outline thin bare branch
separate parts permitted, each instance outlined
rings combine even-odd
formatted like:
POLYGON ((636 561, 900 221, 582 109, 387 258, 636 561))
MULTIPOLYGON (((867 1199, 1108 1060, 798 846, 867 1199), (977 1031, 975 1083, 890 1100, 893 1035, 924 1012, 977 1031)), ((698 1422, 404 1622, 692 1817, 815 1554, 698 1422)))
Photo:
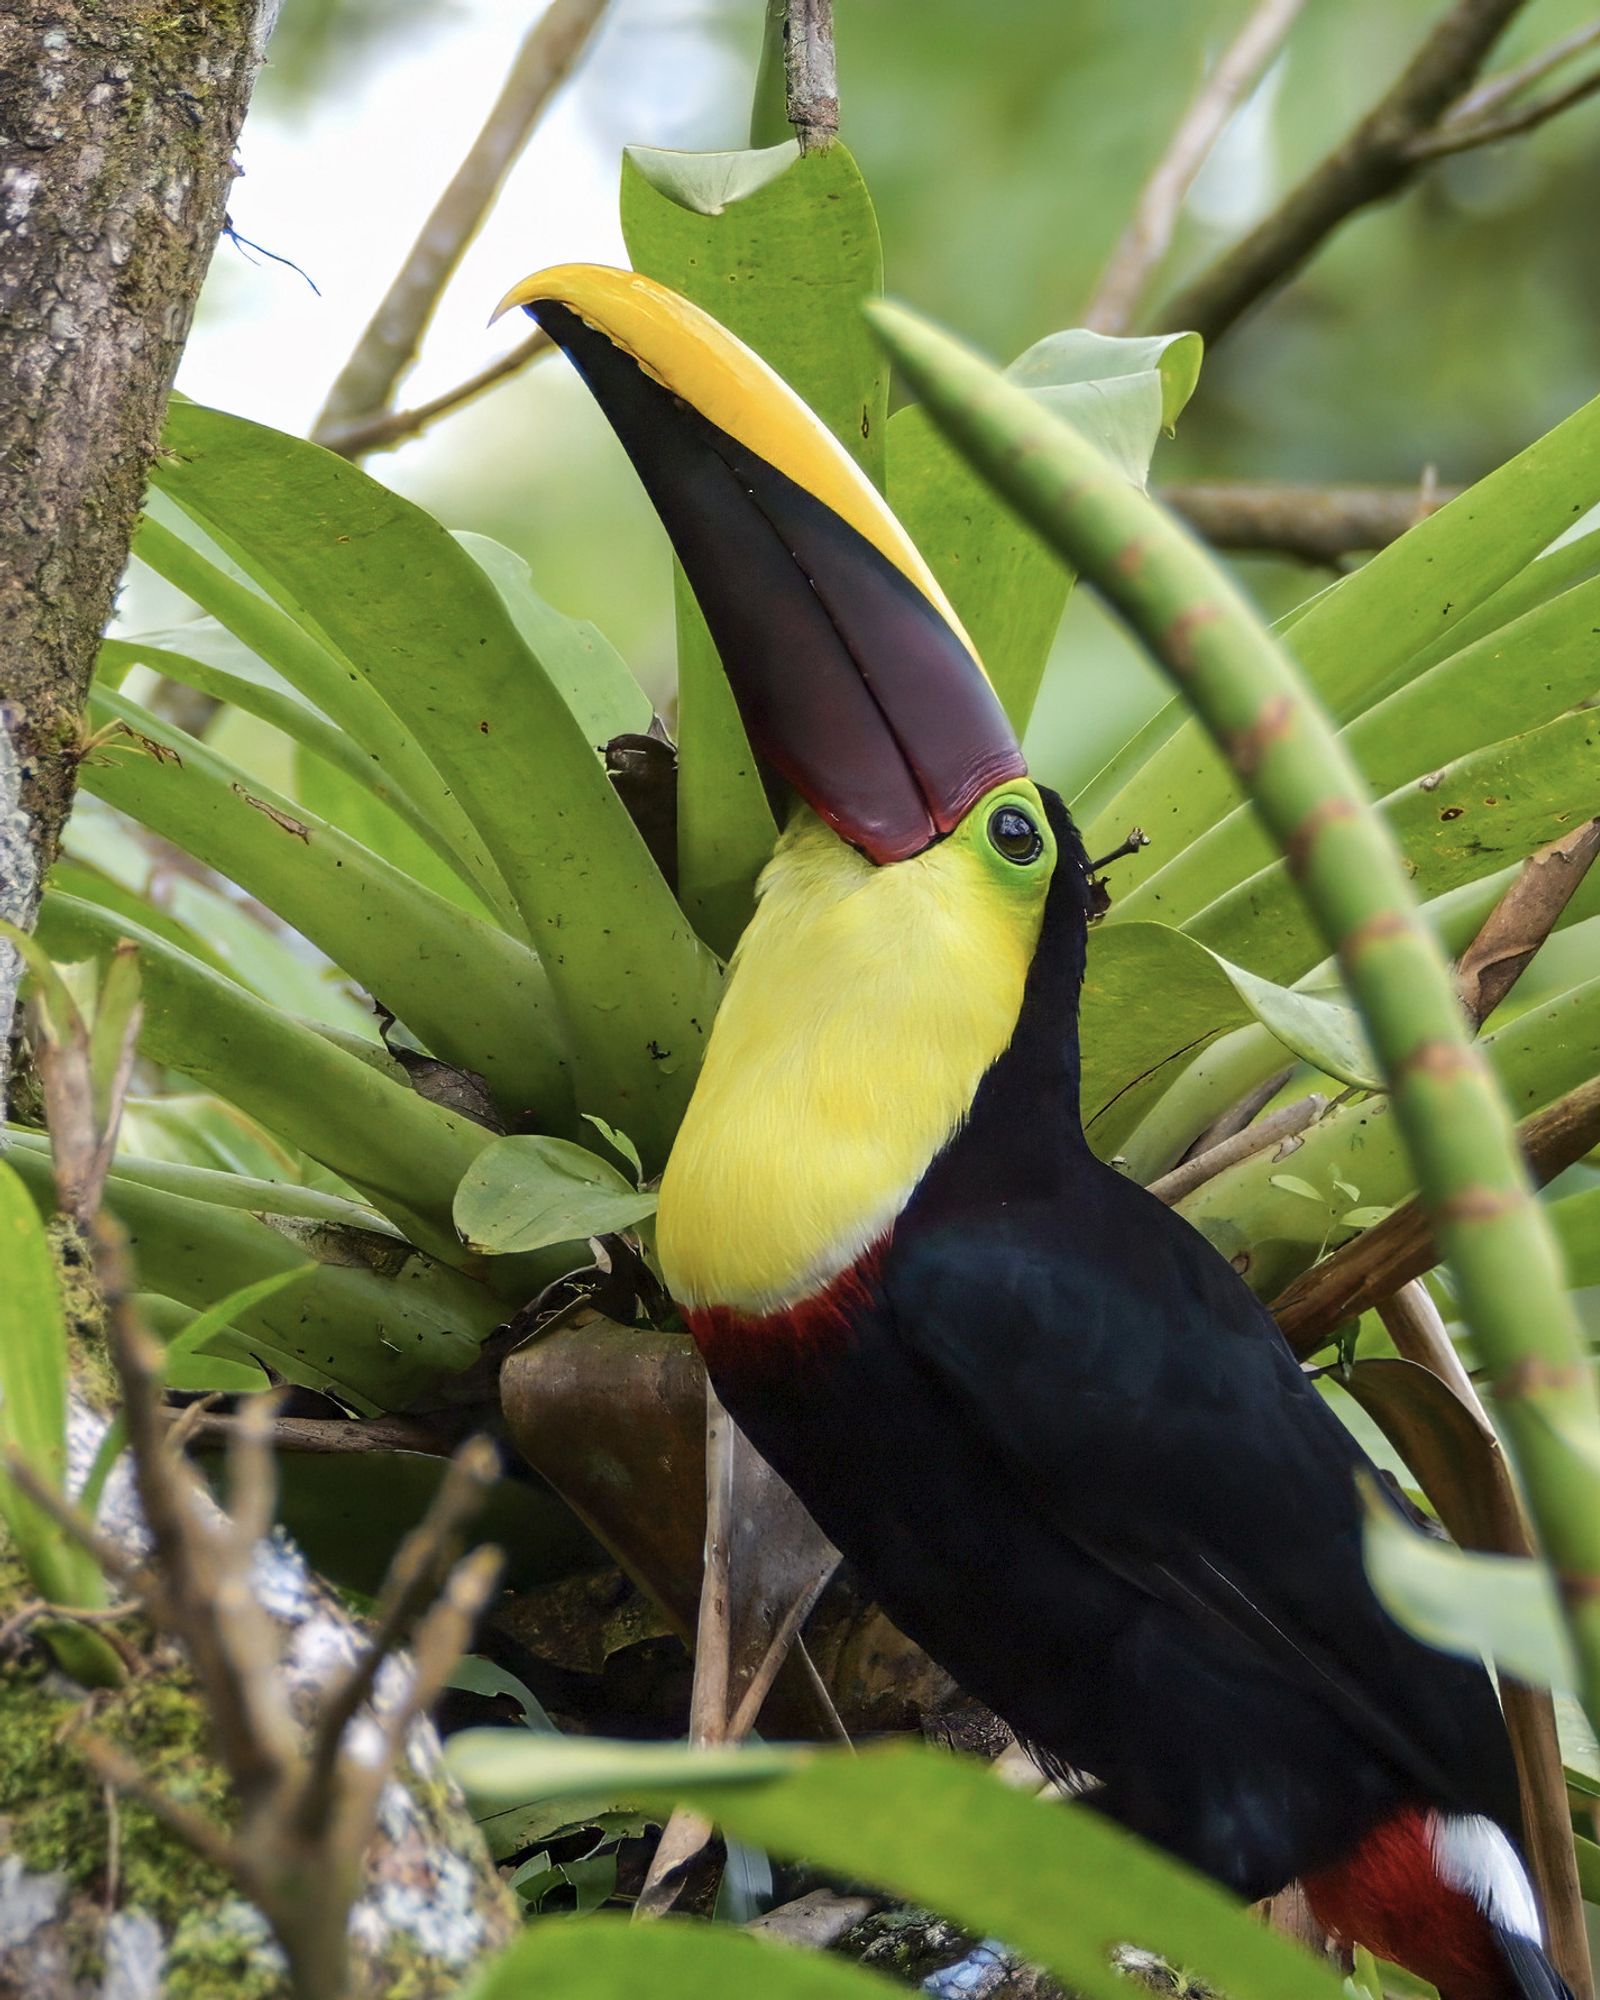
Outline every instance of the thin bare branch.
POLYGON ((1426 160, 1480 148, 1531 132, 1561 113, 1600 92, 1600 70, 1593 71, 1560 90, 1496 119, 1468 122, 1453 118, 1433 133, 1420 135, 1410 149, 1412 158, 1426 160))
POLYGON ((182 1642, 205 1698, 220 1755, 246 1807, 271 1794, 298 1753, 295 1726, 278 1688, 279 1650, 274 1626, 250 1590, 230 1525, 219 1523, 194 1471, 171 1446, 161 1408, 160 1355, 132 1308, 132 1280, 119 1229, 103 1214, 91 1226, 95 1266, 106 1308, 108 1345, 123 1391, 123 1414, 144 1518, 153 1542, 152 1576, 160 1582, 152 1607, 182 1642))
POLYGON ((787 115, 802 154, 828 149, 839 134, 839 105, 832 0, 787 0, 785 63, 787 115))
POLYGON ((343 1676, 331 1684, 323 1700, 310 1747, 307 1776, 296 1815, 307 1835, 330 1819, 339 1778, 344 1734, 359 1709, 371 1700, 383 1664, 402 1645, 435 1600, 459 1551, 462 1536, 498 1471, 497 1453, 487 1439, 477 1438, 463 1445, 452 1461, 422 1522, 407 1536, 395 1554, 378 1603, 368 1644, 343 1676))
POLYGON ((202 1858, 237 1881, 248 1878, 241 1849, 219 1824, 193 1807, 161 1790, 125 1752, 102 1737, 86 1734, 76 1739, 74 1747, 106 1785, 139 1801, 159 1821, 202 1858))
POLYGON ((1472 124, 1491 118, 1527 89, 1590 48, 1600 46, 1600 17, 1574 30, 1522 64, 1488 78, 1483 84, 1459 97, 1451 107, 1448 122, 1472 124))
POLYGON ((1082 318, 1084 326, 1106 334, 1122 334, 1130 328, 1151 278, 1168 250, 1188 192, 1232 116, 1277 56, 1305 0, 1258 0, 1233 40, 1204 79, 1138 198, 1132 217, 1114 248, 1082 318))
POLYGON ((1328 1099, 1318 1092, 1292 1103, 1184 1161, 1167 1174, 1150 1183, 1149 1191, 1171 1206, 1231 1166, 1272 1147, 1289 1145, 1327 1110, 1328 1099))
POLYGON ((383 413, 327 429, 318 439, 327 448, 353 461, 376 451, 388 450, 423 433, 437 420, 465 406, 515 374, 540 355, 553 350, 554 344, 542 330, 537 330, 506 353, 452 389, 410 409, 383 413))
MULTIPOLYGON (((288 1417, 274 1414, 267 1425, 271 1443, 279 1453, 338 1456, 415 1451, 442 1458, 450 1455, 455 1442, 431 1424, 419 1419, 386 1416, 365 1419, 288 1417)), ((211 1412, 193 1403, 182 1411, 166 1413, 175 1430, 181 1429, 184 1441, 201 1447, 227 1444, 237 1433, 243 1420, 240 1415, 211 1412)))
POLYGON ((1358 486, 1224 482, 1181 484, 1158 488, 1158 497, 1186 520, 1210 545, 1231 552, 1285 555, 1320 566, 1333 567, 1352 554, 1382 549, 1456 495, 1459 490, 1425 479, 1412 486, 1358 486))
POLYGON ((1242 240, 1171 299, 1158 317, 1162 328, 1198 330, 1212 345, 1248 310, 1287 281, 1353 213, 1400 192, 1424 165, 1411 148, 1422 135, 1433 131, 1475 79, 1497 40, 1528 0, 1457 0, 1439 17, 1404 72, 1347 136, 1242 240))
POLYGON ((429 217, 400 270, 334 384, 312 434, 321 443, 357 419, 385 412, 401 375, 411 363, 446 286, 551 99, 579 60, 604 10, 606 0, 553 0, 525 38, 488 118, 429 217))

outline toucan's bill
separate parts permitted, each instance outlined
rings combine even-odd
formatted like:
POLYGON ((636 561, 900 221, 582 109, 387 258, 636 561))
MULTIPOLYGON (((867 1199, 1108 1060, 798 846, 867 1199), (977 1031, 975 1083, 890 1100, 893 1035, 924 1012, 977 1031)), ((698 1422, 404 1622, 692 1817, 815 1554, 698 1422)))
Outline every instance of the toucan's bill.
POLYGON ((875 489, 823 424, 761 359, 700 309, 648 278, 595 266, 570 265, 535 274, 509 292, 499 310, 521 305, 577 366, 634 463, 702 607, 754 747, 837 832, 876 864, 906 860, 949 834, 979 799, 1027 770, 1016 737, 958 619, 928 568, 875 489))

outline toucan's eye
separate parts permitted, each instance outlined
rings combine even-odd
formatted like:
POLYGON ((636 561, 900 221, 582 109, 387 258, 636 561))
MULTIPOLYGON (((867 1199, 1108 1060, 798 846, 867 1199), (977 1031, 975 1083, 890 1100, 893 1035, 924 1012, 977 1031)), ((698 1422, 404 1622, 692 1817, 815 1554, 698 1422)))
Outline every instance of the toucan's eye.
POLYGON ((1042 837, 1033 819, 1019 806, 1009 804, 998 807, 991 815, 988 824, 988 832, 991 843, 1000 854, 1013 863, 1024 865, 1036 860, 1043 851, 1042 837))

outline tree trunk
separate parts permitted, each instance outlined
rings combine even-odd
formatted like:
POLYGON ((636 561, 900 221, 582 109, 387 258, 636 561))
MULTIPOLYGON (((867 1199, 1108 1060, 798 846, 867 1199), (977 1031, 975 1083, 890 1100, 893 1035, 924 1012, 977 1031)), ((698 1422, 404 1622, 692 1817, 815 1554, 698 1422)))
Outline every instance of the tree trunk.
MULTIPOLYGON (((0 833, 0 914, 29 925, 73 795, 79 726, 100 635, 112 607, 171 385, 235 175, 233 151, 279 0, 8 0, 0 17, 0 735, 0 833)), ((0 944, 0 1108, 5 1103, 6 1049, 14 1003, 15 958, 0 944)))

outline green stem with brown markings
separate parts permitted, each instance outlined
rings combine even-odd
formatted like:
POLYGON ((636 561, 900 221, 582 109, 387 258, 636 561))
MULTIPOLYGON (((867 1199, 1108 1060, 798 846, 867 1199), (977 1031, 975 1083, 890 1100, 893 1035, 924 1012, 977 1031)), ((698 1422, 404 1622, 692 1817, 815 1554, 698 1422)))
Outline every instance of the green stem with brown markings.
POLYGON ((1542 1547, 1559 1576, 1589 1718, 1600 1725, 1600 1411, 1555 1241, 1529 1186, 1508 1108, 1472 1042, 1448 966, 1420 919, 1400 860, 1336 734, 1254 609, 1185 529, 1127 481, 1087 442, 972 352, 900 307, 869 307, 873 325, 938 424, 991 483, 1126 620, 1182 690, 1276 838, 1360 1008, 1383 1069, 1439 1245, 1456 1272, 1463 1310, 1478 1340, 1542 1547))

